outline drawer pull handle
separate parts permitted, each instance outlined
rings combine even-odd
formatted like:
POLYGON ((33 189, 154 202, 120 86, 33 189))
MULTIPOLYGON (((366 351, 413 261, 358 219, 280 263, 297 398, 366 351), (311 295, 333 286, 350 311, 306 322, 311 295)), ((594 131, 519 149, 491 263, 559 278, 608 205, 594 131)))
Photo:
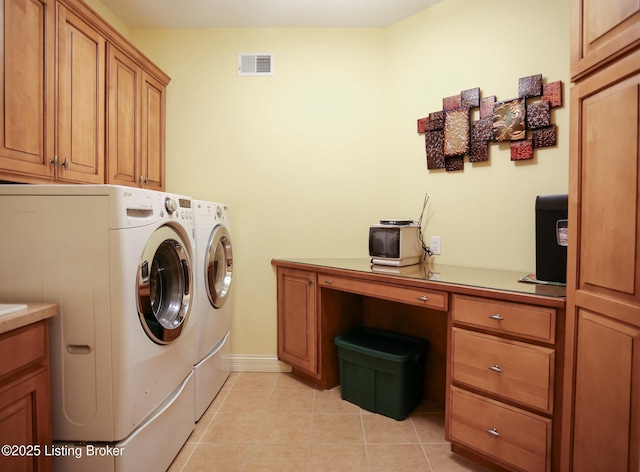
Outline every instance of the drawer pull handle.
POLYGON ((491 319, 500 321, 504 319, 500 314, 495 314, 488 317, 491 319))
POLYGON ((330 285, 332 284, 332 279, 326 279, 325 282, 325 284, 330 285))
POLYGON ((486 429, 486 432, 491 435, 495 437, 499 437, 501 436, 499 432, 495 429, 497 428, 493 428, 489 429, 486 429))
POLYGON ((428 297, 427 297, 423 295, 424 296, 417 297, 417 300, 424 301, 428 301, 428 297))
POLYGON ((493 366, 489 366, 488 369, 495 372, 500 373, 504 371, 497 365, 493 366))

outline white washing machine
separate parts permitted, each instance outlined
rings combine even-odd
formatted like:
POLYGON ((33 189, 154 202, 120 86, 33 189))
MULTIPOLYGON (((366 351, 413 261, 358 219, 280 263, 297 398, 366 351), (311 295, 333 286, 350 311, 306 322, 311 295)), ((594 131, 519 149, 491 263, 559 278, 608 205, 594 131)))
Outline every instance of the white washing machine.
POLYGON ((196 251, 195 278, 195 304, 197 316, 197 354, 194 368, 195 382, 195 421, 199 420, 219 391, 229 375, 230 327, 231 309, 230 292, 233 270, 233 258, 229 209, 226 204, 197 200, 193 200, 194 218, 194 230, 196 251))
POLYGON ((87 454, 92 443, 107 443, 120 449, 120 454, 100 458, 100 470, 138 470, 142 462, 148 470, 163 470, 167 468, 194 428, 194 395, 195 317, 191 320, 193 283, 192 262, 194 257, 193 216, 190 198, 147 190, 109 185, 0 185, 0 220, 4 226, 0 238, 0 299, 10 301, 58 303, 59 315, 52 318, 50 340, 52 387, 53 440, 59 442, 84 443, 85 454, 54 457, 54 465, 61 470, 85 470, 98 459, 87 454))

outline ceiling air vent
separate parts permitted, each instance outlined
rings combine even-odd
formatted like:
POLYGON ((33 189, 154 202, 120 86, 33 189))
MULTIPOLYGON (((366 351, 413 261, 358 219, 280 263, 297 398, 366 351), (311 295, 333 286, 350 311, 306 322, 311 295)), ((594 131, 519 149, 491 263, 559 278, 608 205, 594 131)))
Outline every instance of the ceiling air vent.
POLYGON ((253 76, 273 75, 273 54, 264 53, 258 54, 253 53, 249 54, 242 53, 244 54, 239 54, 238 63, 238 75, 253 76))

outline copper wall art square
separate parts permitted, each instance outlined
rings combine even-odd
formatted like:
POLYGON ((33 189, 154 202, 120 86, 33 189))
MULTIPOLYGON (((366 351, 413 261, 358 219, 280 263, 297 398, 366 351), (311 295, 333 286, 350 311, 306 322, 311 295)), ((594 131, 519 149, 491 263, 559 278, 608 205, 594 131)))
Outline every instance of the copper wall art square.
POLYGON ((505 141, 520 140, 525 138, 526 134, 526 108, 524 99, 516 99, 498 103, 494 106, 493 123, 492 127, 493 131, 493 139, 498 142, 505 141))
POLYGON ((462 156, 468 153, 469 145, 469 109, 461 109, 454 111, 449 111, 445 112, 444 134, 444 153, 445 157, 454 156, 462 156))
POLYGON ((480 162, 488 160, 490 142, 510 142, 511 160, 516 161, 532 159, 534 149, 555 146, 557 137, 556 125, 552 123, 552 109, 562 106, 562 81, 543 83, 542 74, 519 78, 518 83, 518 98, 498 102, 495 96, 481 97, 481 92, 479 87, 463 90, 459 94, 443 98, 442 110, 432 112, 425 118, 417 120, 418 133, 424 133, 428 170, 443 169, 450 171, 464 170, 464 157, 468 156, 469 162, 480 162), (472 121, 473 111, 478 107, 480 119, 472 121))
POLYGON ((533 152, 532 139, 530 138, 518 141, 512 141, 510 144, 510 151, 511 161, 533 159, 533 152))

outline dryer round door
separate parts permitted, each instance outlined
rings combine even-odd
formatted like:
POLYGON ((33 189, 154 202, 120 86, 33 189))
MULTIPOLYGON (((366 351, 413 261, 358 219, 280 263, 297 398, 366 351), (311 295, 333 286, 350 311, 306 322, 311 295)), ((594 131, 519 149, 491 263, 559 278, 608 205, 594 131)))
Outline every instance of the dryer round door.
POLYGON ((186 245, 178 232, 169 226, 162 226, 156 230, 148 240, 139 263, 137 281, 137 301, 139 317, 144 330, 151 340, 159 344, 168 344, 177 339, 180 335, 189 313, 191 298, 192 272, 186 245))
POLYGON ((233 258, 230 234, 226 227, 221 225, 214 228, 211 234, 207 248, 207 258, 205 270, 206 276, 206 284, 208 296, 211 303, 215 308, 221 308, 227 301, 232 280, 233 264, 233 258))

